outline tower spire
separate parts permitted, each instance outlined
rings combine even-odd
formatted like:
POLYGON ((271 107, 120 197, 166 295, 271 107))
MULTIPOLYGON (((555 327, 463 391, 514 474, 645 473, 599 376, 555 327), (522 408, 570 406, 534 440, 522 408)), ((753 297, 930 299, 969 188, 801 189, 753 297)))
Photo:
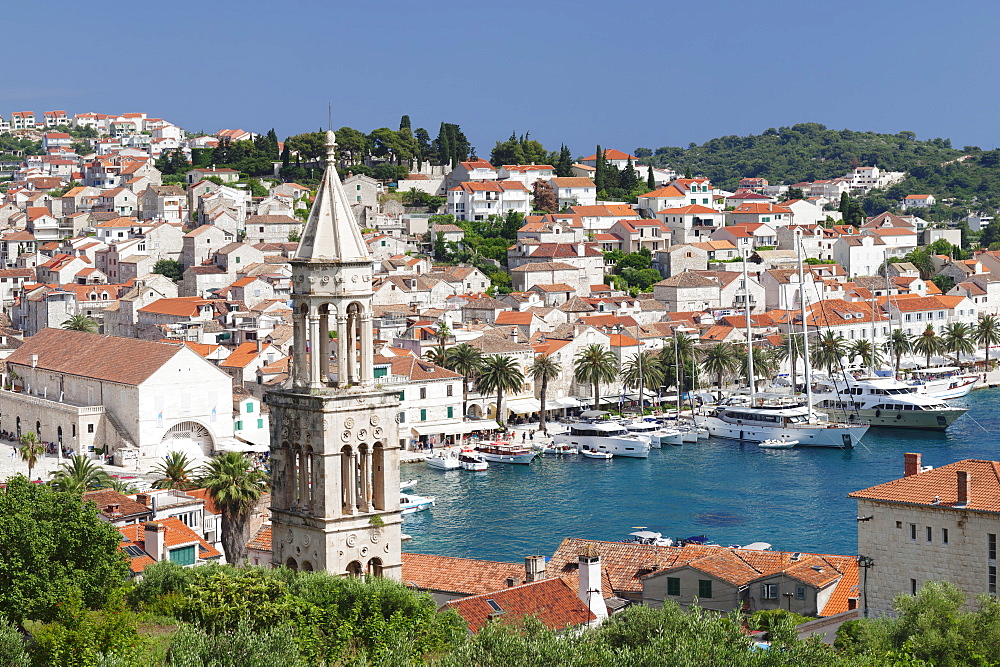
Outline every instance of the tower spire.
POLYGON ((305 226, 299 246, 293 259, 308 261, 337 262, 370 262, 366 244, 350 207, 336 168, 336 145, 334 131, 326 131, 326 167, 318 188, 315 201, 305 226))

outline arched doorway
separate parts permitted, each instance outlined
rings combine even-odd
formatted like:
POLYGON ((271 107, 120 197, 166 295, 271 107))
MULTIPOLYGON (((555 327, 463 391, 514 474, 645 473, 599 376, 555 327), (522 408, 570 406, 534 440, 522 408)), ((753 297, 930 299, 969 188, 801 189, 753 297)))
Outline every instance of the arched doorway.
POLYGON ((310 561, 304 561, 302 564, 302 570, 305 571, 309 572, 313 571, 313 566, 310 561))
POLYGON ((362 573, 362 564, 358 561, 353 561, 348 564, 346 569, 349 576, 357 577, 361 577, 362 573))
POLYGON ((172 426, 163 436, 157 450, 157 457, 162 458, 173 452, 179 452, 187 455, 189 459, 209 458, 214 450, 214 440, 208 428, 201 424, 193 421, 185 421, 172 426))
POLYGON ((383 564, 380 558, 375 557, 368 562, 367 571, 368 576, 379 577, 383 577, 383 564))
POLYGON ((290 557, 286 560, 285 566, 294 571, 298 571, 298 565, 294 558, 290 557))
POLYGON ((477 404, 470 404, 468 408, 468 417, 478 420, 483 418, 483 412, 482 407, 477 404))

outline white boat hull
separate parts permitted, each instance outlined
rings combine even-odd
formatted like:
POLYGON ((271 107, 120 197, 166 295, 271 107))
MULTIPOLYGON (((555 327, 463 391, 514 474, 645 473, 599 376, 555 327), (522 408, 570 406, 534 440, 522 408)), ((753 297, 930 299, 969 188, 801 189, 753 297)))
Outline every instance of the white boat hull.
POLYGON ((949 378, 937 380, 933 380, 916 385, 922 389, 922 392, 939 399, 946 400, 961 398, 969 394, 979 380, 979 376, 963 376, 958 378, 949 378))
POLYGON ((460 468, 460 463, 456 458, 435 456, 433 457, 429 457, 425 462, 429 467, 440 470, 454 470, 460 468))
POLYGON ((489 463, 527 464, 530 464, 537 454, 533 452, 517 455, 493 454, 477 450, 476 454, 489 463))
POLYGON ((648 458, 650 449, 649 442, 634 438, 611 436, 607 437, 570 434, 555 435, 552 441, 557 444, 568 444, 580 451, 587 449, 604 452, 623 457, 648 458))
POLYGON ((781 425, 770 426, 755 424, 734 424, 713 416, 704 417, 704 422, 712 436, 751 442, 761 442, 767 440, 798 440, 798 447, 819 447, 854 448, 868 429, 867 425, 852 426, 808 427, 797 428, 781 425))

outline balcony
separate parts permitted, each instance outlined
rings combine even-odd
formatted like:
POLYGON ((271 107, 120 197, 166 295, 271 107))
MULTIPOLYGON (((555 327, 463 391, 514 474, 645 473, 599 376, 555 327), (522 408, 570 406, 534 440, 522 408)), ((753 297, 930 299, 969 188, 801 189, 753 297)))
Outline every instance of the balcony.
POLYGON ((87 405, 64 400, 60 401, 16 391, 3 390, 0 394, 2 398, 27 405, 33 405, 44 408, 82 416, 103 414, 105 410, 104 405, 87 405))

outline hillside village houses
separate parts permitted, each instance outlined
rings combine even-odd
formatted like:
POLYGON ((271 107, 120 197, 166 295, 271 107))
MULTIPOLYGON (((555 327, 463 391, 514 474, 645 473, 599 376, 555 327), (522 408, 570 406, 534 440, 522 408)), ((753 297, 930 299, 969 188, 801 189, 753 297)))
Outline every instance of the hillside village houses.
MULTIPOLYGON (((847 341, 868 337, 883 341, 893 327, 916 334, 927 324, 974 323, 980 314, 1000 314, 1000 262, 990 250, 967 262, 935 257, 936 272, 956 279, 947 295, 901 259, 921 242, 925 223, 914 215, 878 215, 857 228, 839 224, 839 213, 822 208, 845 191, 856 194, 897 181, 900 176, 864 166, 834 183, 794 184, 806 198, 780 201, 781 190, 759 179, 746 179, 735 193, 722 190, 705 177, 681 178, 669 169, 652 169, 656 187, 634 203, 600 201, 593 182, 595 154, 574 164, 572 177, 558 176, 553 165, 494 165, 480 158, 445 167, 418 166, 397 186, 445 196, 444 218, 433 219, 382 199, 384 184, 363 175, 345 177, 345 203, 357 213, 374 266, 372 285, 378 332, 376 375, 399 390, 407 446, 451 441, 495 425, 498 418, 533 418, 540 409, 540 388, 529 378, 499 406, 471 382, 466 403, 462 377, 425 359, 445 323, 451 331, 445 346, 468 343, 487 355, 511 356, 525 370, 539 353, 556 355, 563 371, 550 382, 546 408, 561 414, 591 403, 592 388, 573 379, 572 360, 589 343, 609 348, 621 364, 639 349, 657 350, 679 328, 705 343, 743 340, 741 316, 749 303, 755 335, 776 335, 800 324, 800 303, 805 299, 809 330, 839 332, 847 341), (506 252, 511 294, 497 294, 482 268, 436 264, 427 254, 440 234, 448 247, 462 248, 463 224, 512 211, 526 216, 506 252), (647 252, 661 278, 636 297, 614 286, 608 251, 647 252), (560 209, 552 214, 533 212, 533 190, 537 180, 550 184, 560 209), (811 263, 800 286, 796 260, 798 246, 811 263)), ((91 398, 73 373, 94 373, 94 390, 112 386, 102 370, 61 358, 25 375, 12 392, 0 392, 0 419, 10 431, 3 401, 25 407, 21 428, 39 427, 43 438, 77 450, 101 445, 137 450, 139 458, 156 458, 174 440, 193 454, 206 455, 223 448, 265 448, 267 431, 259 400, 266 389, 287 382, 293 336, 288 300, 291 289, 290 263, 302 228, 300 213, 311 205, 308 186, 267 183, 267 197, 253 197, 234 170, 221 167, 192 168, 180 184, 164 185, 153 159, 168 144, 129 140, 143 131, 182 150, 215 146, 219 137, 188 137, 179 127, 144 114, 52 114, 11 116, 9 131, 47 133, 46 155, 28 157, 15 168, 0 205, 0 325, 12 327, 26 352, 13 354, 14 363, 31 366, 33 345, 58 345, 58 329, 73 315, 93 318, 106 346, 148 344, 162 364, 135 378, 114 405, 91 398), (212 399, 176 405, 164 390, 161 419, 151 378, 182 361, 203 374, 212 399), (68 128, 95 127, 92 155, 76 155, 60 135, 68 128), (178 282, 152 272, 161 260, 176 261, 182 274, 178 282), (130 415, 142 413, 137 427, 125 427, 130 415)), ((630 161, 645 181, 650 169, 625 152, 606 148, 608 162, 624 168, 630 161)), ((621 387, 601 386, 602 400, 618 401, 621 387)), ((112 354, 97 346, 98 359, 112 354)))

